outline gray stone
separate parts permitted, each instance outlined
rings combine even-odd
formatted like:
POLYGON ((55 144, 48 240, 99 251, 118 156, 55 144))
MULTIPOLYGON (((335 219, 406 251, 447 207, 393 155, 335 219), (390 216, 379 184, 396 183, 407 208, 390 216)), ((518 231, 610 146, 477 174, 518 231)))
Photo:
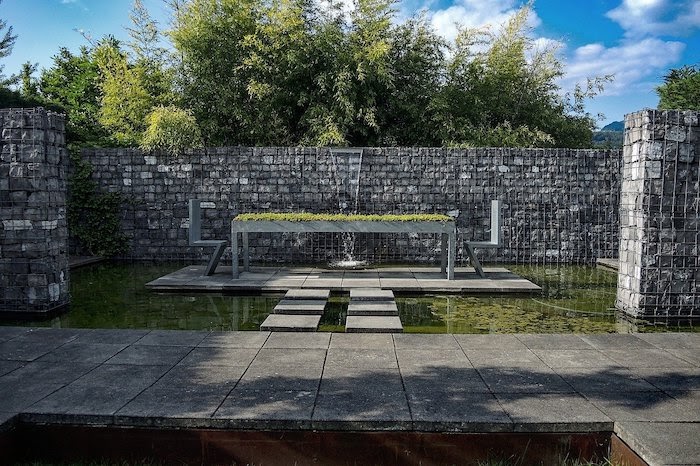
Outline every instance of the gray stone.
POLYGON ((331 335, 330 348, 344 348, 367 349, 380 349, 391 348, 394 344, 392 334, 358 334, 332 333, 331 335))
POLYGON ((695 367, 691 368, 668 367, 664 368, 650 368, 640 367, 634 369, 634 374, 645 380, 657 388, 665 391, 680 390, 691 391, 696 390, 700 390, 700 368, 695 367))
POLYGON ((649 464, 660 465, 685 465, 700 464, 700 444, 697 440, 700 436, 700 423, 666 423, 644 422, 628 422, 616 422, 615 427, 615 433, 628 445, 649 464))
POLYGON ((520 334, 515 336, 531 350, 538 349, 580 350, 588 350, 593 349, 591 345, 584 341, 578 335, 560 335, 552 334, 548 335, 526 334, 520 334))
POLYGON ((328 351, 325 362, 326 366, 333 365, 344 367, 367 368, 398 368, 397 359, 393 347, 378 349, 369 349, 339 348, 331 347, 328 351))
POLYGON ((466 355, 475 367, 509 367, 523 365, 529 366, 536 365, 543 365, 542 361, 529 349, 525 348, 520 350, 513 350, 509 349, 499 350, 495 349, 473 350, 465 350, 466 355))
POLYGON ((402 369, 413 366, 426 367, 443 367, 466 368, 471 368, 472 364, 461 349, 456 350, 452 349, 424 349, 396 349, 396 356, 402 369))
POLYGON ((233 390, 215 414, 213 418, 225 421, 221 425, 230 429, 234 428, 284 430, 309 429, 311 425, 311 419, 314 408, 316 393, 312 391, 276 390, 271 391, 261 390, 233 390))
POLYGON ((322 315, 325 309, 326 304, 326 300, 309 300, 296 299, 292 300, 282 300, 275 306, 274 311, 277 314, 288 314, 293 315, 297 314, 306 315, 322 315))
POLYGON ((275 332, 269 337, 265 343, 264 348, 290 348, 290 349, 305 348, 328 349, 332 333, 308 333, 300 334, 296 332, 287 333, 283 332, 275 332))
POLYGON ((319 430, 408 430, 412 428, 412 424, 406 396, 402 391, 394 392, 373 391, 370 386, 365 390, 356 390, 340 393, 318 394, 312 420, 312 428, 319 430))
POLYGON ((368 288, 354 288, 350 290, 350 297, 351 301, 394 301, 394 295, 393 291, 384 289, 368 288))
POLYGON ((398 349, 407 349, 416 350, 420 349, 427 350, 433 349, 438 350, 462 350, 452 334, 447 334, 443 335, 437 334, 399 334, 394 336, 395 347, 398 349))
POLYGON ((430 392, 409 393, 408 398, 415 429, 423 431, 452 432, 508 432, 513 430, 513 423, 500 406, 494 395, 487 393, 472 393, 465 391, 448 391, 435 390, 430 392))
POLYGON ((635 335, 627 334, 592 334, 588 335, 582 335, 581 338, 595 349, 604 350, 640 349, 654 349, 654 346, 635 335))
POLYGON ((38 361, 43 362, 53 362, 70 361, 95 364, 105 362, 127 347, 127 344, 86 343, 75 340, 53 350, 40 358, 38 361))
POLYGON ((669 422, 700 422, 700 405, 691 406, 662 392, 626 392, 624 397, 603 393, 586 396, 598 409, 617 422, 624 421, 669 422))
POLYGON ((86 343, 117 344, 124 344, 126 345, 134 343, 150 332, 149 330, 133 329, 78 329, 78 335, 75 342, 86 343))
POLYGON ((146 365, 150 366, 161 365, 175 365, 185 357, 193 348, 182 346, 161 346, 136 344, 128 347, 108 360, 106 364, 115 364, 146 365))
POLYGON ((497 334, 493 335, 463 334, 453 335, 456 340, 464 350, 527 350, 527 348, 521 341, 517 339, 515 335, 501 335, 497 334))
POLYGON ((239 390, 261 390, 268 391, 272 390, 295 391, 318 391, 319 385, 323 369, 322 365, 313 364, 303 365, 297 365, 277 364, 273 365, 265 364, 252 364, 245 373, 236 387, 239 390))
POLYGON ((23 366, 25 364, 20 361, 8 361, 0 360, 0 376, 7 374, 23 366))
POLYGON ((644 368, 653 367, 666 368, 671 367, 676 368, 691 367, 692 365, 686 361, 678 358, 663 350, 655 349, 636 349, 614 350, 605 350, 605 355, 622 366, 632 368, 644 368))
POLYGON ((406 392, 412 394, 440 392, 468 392, 473 393, 490 391, 483 379, 475 369, 467 367, 435 366, 401 366, 401 373, 406 392))
POLYGON ((330 295, 330 289, 296 289, 292 290, 289 290, 285 293, 284 300, 294 300, 298 299, 303 300, 327 300, 330 295))
POLYGON ((233 331, 231 332, 213 332, 205 337, 198 345, 200 347, 220 347, 243 348, 261 348, 268 338, 270 334, 267 332, 233 331))
POLYGON ((518 365, 514 367, 500 367, 496 368, 480 367, 477 369, 485 382, 493 393, 561 393, 574 392, 574 389, 567 383, 560 376, 545 365, 535 365, 531 366, 523 365, 518 365))
POLYGON ((394 302, 369 301, 355 302, 351 300, 347 309, 347 316, 398 316, 398 309, 396 303, 394 302))
POLYGON ((403 390, 402 375, 397 367, 386 367, 382 368, 372 367, 352 367, 336 365, 327 365, 323 371, 319 392, 325 394, 340 393, 344 393, 352 391, 364 391, 369 389, 380 392, 398 392, 403 390))
POLYGON ((196 346, 204 340, 204 338, 208 336, 209 332, 202 331, 164 330, 153 330, 137 341, 137 345, 170 346, 180 346, 191 347, 196 346))
POLYGON ((248 366, 255 357, 258 351, 257 349, 251 348, 219 347, 197 347, 187 354, 179 363, 178 365, 203 367, 212 366, 248 366))
POLYGON ((20 327, 0 327, 0 342, 3 342, 24 334, 30 331, 30 328, 20 327))
POLYGON ((601 393, 610 393, 623 394, 627 392, 642 391, 654 391, 658 389, 636 375, 632 371, 621 368, 563 368, 555 370, 567 383, 580 393, 585 395, 601 393))
POLYGON ((278 314, 270 314, 260 326, 260 330, 265 331, 280 331, 284 332, 295 331, 301 331, 312 332, 317 330, 321 317, 320 315, 300 315, 278 314))
POLYGON ((345 328, 348 333, 361 333, 365 332, 374 333, 374 332, 381 333, 398 333, 403 331, 403 327, 398 316, 352 316, 348 315, 345 328))
POLYGON ((597 350, 587 350, 583 349, 575 350, 560 350, 534 349, 533 351, 544 363, 553 368, 591 367, 602 368, 610 368, 619 366, 619 364, 606 356, 605 353, 597 350))

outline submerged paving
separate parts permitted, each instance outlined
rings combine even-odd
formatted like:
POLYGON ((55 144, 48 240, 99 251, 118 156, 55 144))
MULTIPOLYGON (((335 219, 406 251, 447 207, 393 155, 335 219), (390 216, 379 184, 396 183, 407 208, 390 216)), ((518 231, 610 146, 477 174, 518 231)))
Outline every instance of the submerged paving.
POLYGON ((458 267, 455 271, 455 280, 446 280, 438 267, 388 267, 360 270, 333 270, 310 267, 251 267, 251 272, 241 272, 239 278, 233 280, 230 266, 219 266, 214 275, 208 276, 203 275, 205 267, 193 265, 186 267, 147 283, 146 287, 155 291, 255 292, 282 292, 295 289, 329 289, 336 292, 347 292, 355 288, 374 288, 392 290, 398 293, 450 293, 454 294, 469 293, 532 293, 542 291, 539 286, 501 267, 484 267, 486 278, 479 277, 472 267, 458 267))
POLYGON ((651 464, 700 464, 700 334, 574 335, 545 335, 359 334, 57 329, 0 327, 0 423, 34 423, 224 429, 461 432, 615 432, 651 464))

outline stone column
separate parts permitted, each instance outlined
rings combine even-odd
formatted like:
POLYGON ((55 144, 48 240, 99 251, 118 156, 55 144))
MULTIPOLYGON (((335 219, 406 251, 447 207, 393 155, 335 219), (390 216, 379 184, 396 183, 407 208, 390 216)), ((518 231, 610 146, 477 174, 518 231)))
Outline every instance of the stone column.
POLYGON ((65 126, 63 116, 40 108, 32 109, 0 109, 0 124, 2 131, 0 142, 0 312, 46 313, 69 303, 68 234, 66 220, 66 183, 68 156, 65 146, 65 126))
POLYGON ((625 116, 625 139, 623 153, 623 174, 620 210, 621 237, 620 244, 620 262, 616 306, 629 315, 641 318, 677 318, 700 317, 700 260, 699 256, 700 230, 700 130, 698 124, 699 112, 644 110, 625 116))

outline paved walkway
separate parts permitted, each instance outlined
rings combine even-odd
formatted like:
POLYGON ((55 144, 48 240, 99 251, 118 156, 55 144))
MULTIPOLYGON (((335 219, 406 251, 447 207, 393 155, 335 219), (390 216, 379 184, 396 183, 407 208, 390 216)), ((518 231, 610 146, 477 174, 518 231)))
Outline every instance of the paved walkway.
POLYGON ((584 432, 613 430, 651 464, 699 464, 700 456, 700 334, 578 335, 450 335, 233 332, 51 329, 0 327, 0 423, 17 417, 23 422, 238 429, 405 430, 436 432, 584 432))
POLYGON ((186 267, 145 284, 147 288, 156 291, 172 291, 267 292, 286 292, 287 290, 303 288, 314 289, 318 288, 329 289, 335 292, 348 292, 354 288, 375 288, 390 289, 399 293, 423 294, 428 293, 499 293, 534 293, 542 291, 539 286, 501 267, 484 267, 486 278, 479 277, 472 267, 458 267, 455 271, 455 280, 448 280, 443 277, 439 267, 386 267, 361 270, 334 270, 311 267, 251 267, 251 272, 241 272, 239 279, 231 279, 231 266, 219 266, 215 274, 207 277, 203 274, 205 267, 192 265, 186 267))

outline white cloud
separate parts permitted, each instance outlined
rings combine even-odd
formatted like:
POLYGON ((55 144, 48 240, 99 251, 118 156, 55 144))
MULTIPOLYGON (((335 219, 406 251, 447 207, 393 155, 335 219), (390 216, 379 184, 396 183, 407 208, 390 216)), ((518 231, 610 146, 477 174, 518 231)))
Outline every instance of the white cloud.
POLYGON ((621 95, 637 91, 648 92, 652 90, 657 83, 649 80, 655 80, 671 65, 677 63, 685 47, 684 43, 673 41, 666 41, 656 38, 647 38, 637 41, 627 41, 613 47, 606 47, 599 43, 589 44, 576 49, 566 63, 566 74, 561 84, 565 90, 571 90, 577 82, 585 84, 587 77, 614 75, 614 81, 606 85, 605 95, 621 95))
MULTIPOLYGON (((522 3, 515 0, 457 0, 449 7, 445 9, 434 10, 429 14, 432 25, 437 33, 449 41, 454 41, 458 31, 458 25, 468 28, 490 27, 495 30, 503 26, 521 7, 522 3)), ((534 28, 540 25, 541 21, 533 10, 529 18, 529 26, 534 28)))
POLYGON ((629 37, 638 37, 650 35, 657 35, 670 34, 675 36, 689 34, 696 29, 700 28, 700 3, 696 0, 624 0, 619 6, 607 12, 606 16, 619 24, 625 31, 625 35, 629 37))

